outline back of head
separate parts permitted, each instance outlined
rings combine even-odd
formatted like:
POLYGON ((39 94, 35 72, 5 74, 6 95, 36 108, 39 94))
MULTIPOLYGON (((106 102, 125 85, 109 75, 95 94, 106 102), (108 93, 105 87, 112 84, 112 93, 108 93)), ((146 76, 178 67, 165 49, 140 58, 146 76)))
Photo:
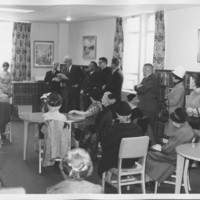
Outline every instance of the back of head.
POLYGON ((52 107, 56 107, 61 106, 63 101, 62 100, 61 96, 57 93, 55 92, 50 93, 47 97, 47 101, 48 105, 52 107))
POLYGON ((111 63, 116 67, 120 66, 119 65, 119 60, 117 58, 113 58, 111 63))
POLYGON ((84 179, 92 174, 93 168, 93 166, 89 153, 83 149, 80 148, 76 148, 71 150, 65 155, 60 164, 60 168, 64 178, 66 178, 70 177, 75 179, 78 180, 84 179))
POLYGON ((140 108, 137 107, 133 109, 131 113, 131 120, 136 120, 134 119, 142 118, 144 116, 143 113, 140 108))
POLYGON ((95 88, 93 89, 89 92, 90 98, 91 96, 93 100, 94 99, 96 101, 100 101, 101 99, 101 91, 99 89, 95 88))
POLYGON ((131 112, 131 108, 127 102, 125 101, 121 101, 117 103, 116 106, 116 113, 121 116, 130 116, 131 112))

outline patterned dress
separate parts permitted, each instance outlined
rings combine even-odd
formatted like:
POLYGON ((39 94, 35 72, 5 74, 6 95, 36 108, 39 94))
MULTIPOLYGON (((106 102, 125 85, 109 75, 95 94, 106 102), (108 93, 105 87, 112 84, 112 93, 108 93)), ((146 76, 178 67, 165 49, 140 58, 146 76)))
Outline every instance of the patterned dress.
POLYGON ((3 93, 8 94, 8 95, 11 94, 11 81, 12 81, 11 77, 11 73, 10 73, 6 71, 2 71, 0 74, 0 89, 1 89, 3 93))

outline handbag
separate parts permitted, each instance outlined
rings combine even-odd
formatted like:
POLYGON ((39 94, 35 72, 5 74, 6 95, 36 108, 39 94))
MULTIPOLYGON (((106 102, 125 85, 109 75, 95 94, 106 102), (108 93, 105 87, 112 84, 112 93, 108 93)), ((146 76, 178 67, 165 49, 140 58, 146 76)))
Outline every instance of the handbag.
POLYGON ((164 123, 166 123, 169 119, 169 115, 168 106, 165 102, 164 104, 163 102, 162 107, 159 113, 158 114, 158 120, 164 123))
POLYGON ((198 116, 189 116, 188 118, 188 122, 190 126, 194 129, 200 130, 200 114, 198 110, 199 109, 196 109, 198 114, 198 116))

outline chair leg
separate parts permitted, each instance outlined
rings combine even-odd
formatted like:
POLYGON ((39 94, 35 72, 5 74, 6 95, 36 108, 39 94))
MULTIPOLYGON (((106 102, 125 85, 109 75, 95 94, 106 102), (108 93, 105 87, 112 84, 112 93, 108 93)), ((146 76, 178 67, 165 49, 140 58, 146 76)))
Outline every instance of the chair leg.
POLYGON ((184 188, 186 193, 189 193, 189 190, 190 186, 188 176, 189 178, 188 169, 189 163, 189 159, 186 159, 185 164, 183 178, 183 182, 184 188))
POLYGON ((39 140, 39 174, 41 174, 42 168, 42 157, 41 152, 42 154, 41 150, 42 146, 41 145, 41 140, 39 140))
POLYGON ((105 171, 102 175, 102 191, 104 194, 105 190, 105 183, 106 173, 105 171))
POLYGON ((155 181, 155 184, 154 193, 157 193, 158 185, 158 181, 155 181))
POLYGON ((142 189, 142 193, 146 194, 144 193, 146 193, 145 182, 145 174, 140 175, 143 177, 141 177, 142 179, 142 183, 141 185, 142 189))
POLYGON ((118 179, 117 183, 118 185, 118 194, 121 194, 121 178, 118 174, 117 180, 118 179))

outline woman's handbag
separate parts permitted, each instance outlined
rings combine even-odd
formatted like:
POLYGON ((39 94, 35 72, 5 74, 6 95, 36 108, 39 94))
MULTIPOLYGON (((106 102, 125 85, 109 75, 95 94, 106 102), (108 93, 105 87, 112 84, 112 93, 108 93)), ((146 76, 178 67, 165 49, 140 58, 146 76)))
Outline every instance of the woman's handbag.
POLYGON ((169 119, 169 113, 167 103, 163 103, 162 106, 162 107, 159 113, 158 112, 158 117, 159 121, 164 122, 162 123, 166 123, 169 119))
POLYGON ((188 118, 188 122, 190 126, 194 129, 200 130, 200 114, 198 110, 199 109, 196 109, 198 114, 198 116, 189 116, 188 118))

